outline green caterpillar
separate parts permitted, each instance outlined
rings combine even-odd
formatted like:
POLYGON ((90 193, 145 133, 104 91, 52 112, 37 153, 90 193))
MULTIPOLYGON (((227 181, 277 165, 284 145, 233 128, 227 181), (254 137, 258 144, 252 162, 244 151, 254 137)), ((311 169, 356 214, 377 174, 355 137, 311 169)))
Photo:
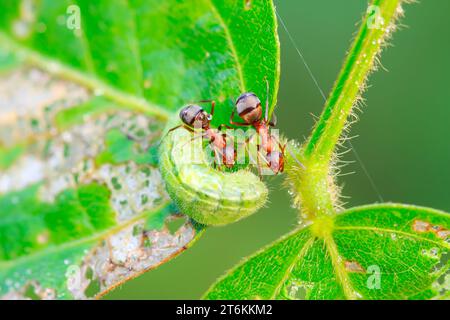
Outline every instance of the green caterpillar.
MULTIPOLYGON (((209 162, 205 151, 202 147, 197 155, 196 162, 192 164, 191 155, 193 134, 182 127, 170 132, 163 138, 159 150, 159 164, 163 179, 165 182, 167 191, 174 202, 182 212, 201 224, 217 226, 235 222, 252 214, 264 205, 267 199, 268 191, 264 183, 254 174, 247 170, 241 170, 234 172, 222 172, 212 167, 209 162)), ((166 132, 173 127, 174 120, 167 127, 166 132)))

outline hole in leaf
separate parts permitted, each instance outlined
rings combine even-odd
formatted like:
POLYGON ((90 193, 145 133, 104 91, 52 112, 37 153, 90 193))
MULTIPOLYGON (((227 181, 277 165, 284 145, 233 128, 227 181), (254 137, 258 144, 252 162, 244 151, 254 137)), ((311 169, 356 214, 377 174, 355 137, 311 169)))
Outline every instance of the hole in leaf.
POLYGON ((33 300, 42 300, 42 299, 36 292, 37 289, 36 288, 34 284, 28 284, 26 288, 24 293, 24 297, 33 300))
POLYGON ((166 222, 166 226, 171 234, 173 235, 174 234, 184 225, 186 221, 184 217, 174 217, 174 218, 167 221, 166 222))

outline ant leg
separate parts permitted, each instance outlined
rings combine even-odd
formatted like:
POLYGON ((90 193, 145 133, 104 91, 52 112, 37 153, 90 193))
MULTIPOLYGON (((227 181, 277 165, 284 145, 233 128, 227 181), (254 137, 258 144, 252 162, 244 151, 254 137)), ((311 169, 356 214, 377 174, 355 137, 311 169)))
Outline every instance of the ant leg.
POLYGON ((230 126, 225 124, 220 124, 217 129, 219 130, 217 131, 221 131, 224 127, 228 129, 232 129, 234 128, 230 126))
MULTIPOLYGON (((250 148, 250 139, 253 137, 247 137, 244 143, 240 144, 238 144, 238 150, 240 145, 244 145, 246 147, 244 147, 246 152, 245 152, 244 156, 245 158, 247 153, 248 153, 249 160, 252 165, 256 162, 259 169, 259 159, 256 159, 256 161, 255 160, 252 155, 250 148)), ((258 176, 261 178, 261 175, 258 176)), ((257 155, 258 157, 258 153, 257 151, 257 155)), ((246 157, 245 159, 246 162, 246 157)))
POLYGON ((243 163, 246 163, 247 160, 246 155, 248 154, 251 164, 254 164, 255 162, 254 158, 252 156, 250 146, 250 140, 255 136, 254 135, 250 136, 247 136, 243 143, 238 138, 236 155, 240 154, 238 159, 240 164, 241 163, 242 155, 238 150, 240 150, 241 147, 244 146, 244 158, 243 163))
POLYGON ((215 160, 214 162, 216 170, 223 171, 223 166, 222 168, 223 163, 220 162, 224 162, 220 160, 221 153, 213 146, 212 150, 213 150, 215 160))
POLYGON ((160 140, 158 144, 158 146, 161 145, 162 141, 166 138, 168 134, 177 129, 182 127, 189 131, 189 128, 184 125, 179 125, 177 126, 176 126, 168 130, 160 140))
POLYGON ((236 122, 230 119, 230 123, 233 125, 243 127, 248 127, 253 125, 246 123, 242 123, 236 122))
POLYGON ((215 107, 216 103, 215 100, 207 99, 209 100, 201 100, 197 102, 200 103, 211 103, 211 109, 210 113, 212 117, 214 114, 215 107))
MULTIPOLYGON (((262 172, 261 157, 264 162, 265 165, 270 169, 272 169, 270 164, 266 157, 261 151, 261 147, 258 143, 257 145, 256 164, 258 170, 258 174, 261 180, 262 180, 262 172)), ((252 162, 254 162, 254 158, 253 158, 249 149, 247 149, 248 151, 249 157, 252 162)), ((252 138, 250 137, 246 139, 246 147, 249 148, 249 140, 252 138)))
POLYGON ((288 146, 287 142, 284 146, 282 145, 281 145, 280 141, 273 136, 271 137, 277 142, 278 146, 283 153, 284 153, 285 150, 287 150, 292 158, 299 164, 302 169, 306 169, 306 168, 298 159, 288 147, 288 146))
POLYGON ((262 169, 260 161, 260 157, 263 159, 264 163, 268 168, 272 170, 272 168, 270 164, 265 155, 261 153, 260 147, 258 144, 257 153, 257 163, 259 175, 259 176, 262 181, 262 169))
POLYGON ((216 103, 213 99, 211 102, 211 109, 210 113, 213 118, 214 115, 215 107, 216 103))
POLYGON ((262 181, 262 170, 260 162, 260 147, 258 144, 257 149, 257 157, 256 155, 257 160, 257 164, 258 174, 261 181, 262 181))
POLYGON ((258 151, 258 155, 263 159, 265 164, 268 168, 272 169, 270 162, 268 161, 266 156, 259 150, 258 151))
MULTIPOLYGON (((184 147, 187 144, 193 142, 195 139, 202 138, 202 139, 206 137, 206 134, 205 133, 201 133, 203 134, 195 135, 188 141, 184 143, 186 144, 184 144, 180 147, 184 147)), ((192 131, 188 129, 189 131, 194 132, 196 131, 192 130, 192 131)))
MULTIPOLYGON (((224 143, 225 142, 221 152, 222 154, 223 161, 223 165, 226 167, 230 167, 235 165, 236 163, 237 155, 237 151, 235 143, 235 137, 231 135, 227 135, 226 133, 222 133, 221 135, 223 139, 224 143)), ((226 126, 231 129, 233 128, 226 126)), ((220 128, 222 125, 218 127, 220 128)))

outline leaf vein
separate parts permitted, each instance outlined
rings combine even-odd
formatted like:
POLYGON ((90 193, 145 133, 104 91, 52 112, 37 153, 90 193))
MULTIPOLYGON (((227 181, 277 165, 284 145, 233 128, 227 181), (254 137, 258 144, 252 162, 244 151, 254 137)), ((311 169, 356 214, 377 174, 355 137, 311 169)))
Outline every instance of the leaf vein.
POLYGON ((213 14, 215 15, 219 22, 222 26, 225 33, 225 36, 228 43, 230 47, 231 52, 236 64, 236 67, 238 74, 240 84, 240 88, 243 93, 246 89, 246 87, 242 69, 243 69, 238 56, 237 51, 229 30, 228 25, 227 25, 218 11, 216 7, 213 3, 212 0, 207 0, 212 9, 213 14))
POLYGON ((297 264, 305 255, 308 250, 314 243, 316 239, 315 238, 311 238, 305 243, 299 251, 299 253, 294 257, 292 261, 289 265, 279 283, 275 289, 273 295, 269 298, 272 300, 276 298, 279 294, 281 290, 281 289, 290 275, 292 270, 297 264))
POLYGON ((437 245, 450 249, 450 244, 448 244, 444 241, 438 241, 419 236, 414 234, 403 231, 393 229, 381 228, 374 227, 352 226, 349 226, 345 227, 336 227, 335 230, 361 230, 377 232, 390 233, 395 233, 407 236, 413 238, 421 240, 430 242, 437 245))

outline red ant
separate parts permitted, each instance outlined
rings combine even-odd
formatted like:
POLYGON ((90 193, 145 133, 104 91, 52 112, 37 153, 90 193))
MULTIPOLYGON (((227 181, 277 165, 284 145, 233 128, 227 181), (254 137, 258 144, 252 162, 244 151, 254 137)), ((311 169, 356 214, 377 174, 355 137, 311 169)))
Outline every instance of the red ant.
MULTIPOLYGON (((284 164, 286 144, 282 145, 273 134, 269 132, 270 127, 274 127, 276 124, 276 116, 273 114, 271 119, 269 119, 269 86, 267 81, 267 93, 265 115, 262 119, 262 108, 260 99, 253 92, 248 92, 241 95, 237 99, 232 113, 230 119, 230 123, 237 126, 253 126, 260 138, 260 142, 257 145, 257 158, 259 174, 261 175, 261 168, 259 164, 259 157, 261 148, 264 151, 263 158, 269 168, 276 174, 284 171, 284 164), (232 121, 236 110, 240 118, 246 121, 243 123, 232 121), (278 144, 278 148, 274 147, 278 144)), ((299 161, 299 165, 303 166, 299 161)))
POLYGON ((191 132, 195 132, 198 124, 201 127, 202 131, 201 137, 207 139, 213 147, 214 156, 216 160, 216 165, 222 163, 228 168, 232 168, 236 161, 236 152, 233 139, 229 144, 230 138, 226 134, 221 132, 223 127, 231 128, 231 127, 221 124, 217 129, 211 128, 210 124, 214 114, 215 101, 207 100, 203 100, 199 102, 211 102, 211 113, 209 114, 201 107, 194 104, 188 105, 181 110, 179 114, 181 120, 184 123, 169 130, 168 133, 181 127, 182 127, 191 132))

